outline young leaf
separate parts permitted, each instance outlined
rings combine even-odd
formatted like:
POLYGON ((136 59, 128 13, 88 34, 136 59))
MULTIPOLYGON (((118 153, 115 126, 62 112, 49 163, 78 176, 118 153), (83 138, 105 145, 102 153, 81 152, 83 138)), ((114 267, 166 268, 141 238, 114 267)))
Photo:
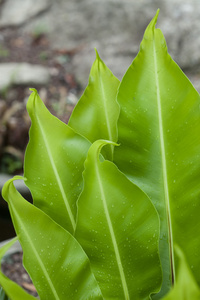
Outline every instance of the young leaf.
POLYGON ((24 265, 33 281, 41 300, 50 299, 62 300, 69 299, 102 299, 101 293, 95 278, 91 271, 88 258, 78 243, 73 236, 55 222, 47 215, 42 211, 25 200, 17 191, 13 183, 13 179, 20 179, 23 177, 16 176, 4 185, 2 194, 4 198, 8 203, 13 223, 23 250, 24 255, 23 260, 24 265))
POLYGON ((200 245, 199 235, 200 231, 200 203, 199 199, 200 189, 199 179, 200 175, 200 140, 199 136, 200 128, 200 97, 189 81, 167 52, 166 42, 161 31, 155 28, 158 12, 146 29, 139 53, 125 75, 120 85, 117 99, 121 109, 118 125, 120 147, 115 149, 114 160, 120 170, 126 174, 129 178, 149 195, 159 214, 161 222, 160 233, 160 253, 163 271, 163 285, 161 294, 165 294, 169 289, 175 276, 176 266, 174 258, 174 249, 173 244, 177 243, 183 250, 190 265, 194 266, 193 272, 198 283, 200 283, 200 257, 199 253, 200 245))
MULTIPOLYGON (((0 287, 0 298, 1 300, 5 300, 9 298, 11 300, 30 300, 37 299, 30 295, 24 290, 14 282, 12 281, 8 278, 0 271, 0 284, 3 288, 3 291, 0 287)), ((17 238, 14 238, 2 247, 0 249, 0 262, 9 248, 16 242, 17 238)))
POLYGON ((186 259, 182 251, 179 247, 175 246, 175 252, 177 255, 179 259, 179 265, 177 277, 177 282, 176 282, 174 287, 169 293, 166 297, 163 298, 163 300, 199 300, 200 298, 200 289, 197 284, 191 271, 186 261, 186 259))
POLYGON ((84 188, 78 201, 77 228, 76 226, 75 236, 84 249, 90 260, 92 269, 102 291, 104 299, 147 299, 151 292, 158 292, 161 284, 161 271, 158 250, 159 228, 159 222, 157 213, 151 202, 146 195, 136 186, 129 181, 117 168, 112 162, 108 161, 100 162, 99 155, 102 146, 112 142, 99 140, 93 144, 89 150, 85 165, 85 170, 83 174, 84 180, 84 188))
POLYGON ((90 142, 76 133, 68 126, 52 115, 47 109, 38 95, 36 90, 32 89, 33 91, 27 103, 27 107, 32 123, 30 131, 30 140, 26 150, 25 159, 24 175, 27 179, 26 184, 31 191, 34 200, 34 204, 46 213, 59 224, 73 234, 75 229, 76 209, 76 202, 82 188, 82 174, 84 162, 90 145, 90 142))
MULTIPOLYGON (((104 139, 109 140, 115 142, 117 141, 117 121, 119 113, 119 107, 116 101, 116 97, 117 91, 119 85, 119 81, 106 66, 99 56, 96 50, 96 58, 91 69, 89 80, 89 83, 84 93, 75 107, 68 124, 75 130, 82 135, 92 142, 93 142, 99 139, 104 139)), ((102 153, 106 159, 113 160, 113 145, 110 145, 104 148, 102 153)))

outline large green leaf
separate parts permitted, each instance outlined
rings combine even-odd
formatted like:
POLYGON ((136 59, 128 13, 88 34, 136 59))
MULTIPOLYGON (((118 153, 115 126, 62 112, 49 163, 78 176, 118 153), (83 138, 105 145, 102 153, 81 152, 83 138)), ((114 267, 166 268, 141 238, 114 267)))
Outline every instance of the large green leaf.
MULTIPOLYGON (((96 50, 96 58, 91 69, 88 85, 82 96, 73 111, 70 119, 68 124, 79 133, 86 137, 89 141, 93 142, 99 139, 104 139, 109 140, 115 142, 117 141, 117 120, 119 113, 119 107, 116 101, 116 96, 118 87, 120 82, 119 81, 106 66, 99 56, 96 50)), ((103 154, 106 159, 113 160, 113 145, 109 145, 103 149, 103 154)))
MULTIPOLYGON (((3 288, 3 290, 2 291, 0 287, 0 299, 5 300, 9 298, 11 300, 30 300, 37 299, 30 295, 26 292, 19 286, 8 278, 0 271, 0 284, 3 288)), ((16 242, 17 238, 16 238, 14 239, 13 239, 0 248, 0 261, 1 261, 3 257, 10 247, 16 242)))
POLYGON ((167 296, 162 299, 164 300, 200 300, 200 289, 195 281, 194 277, 186 261, 186 259, 182 251, 179 247, 175 246, 175 253, 178 255, 179 263, 177 278, 177 281, 174 287, 167 296))
POLYGON ((62 226, 70 232, 74 234, 76 214, 76 202, 82 188, 82 174, 84 162, 90 145, 90 142, 75 132, 68 126, 52 115, 47 109, 38 95, 36 90, 32 89, 33 91, 27 103, 27 109, 31 118, 32 123, 30 131, 30 139, 25 156, 25 170, 24 175, 27 179, 26 184, 30 189, 34 200, 34 204, 41 209, 62 226))
POLYGON ((78 201, 78 208, 77 227, 75 232, 75 236, 80 243, 90 259, 92 269, 102 291, 104 299, 149 299, 149 294, 153 292, 158 292, 161 284, 161 271, 158 251, 159 229, 159 222, 157 213, 148 197, 136 186, 129 181, 117 168, 112 162, 108 161, 100 162, 99 155, 102 146, 111 142, 99 140, 93 144, 89 150, 85 165, 85 170, 83 174, 84 180, 84 188, 78 201))
POLYGON ((173 244, 177 243, 182 248, 191 267, 198 283, 200 283, 200 257, 199 253, 200 245, 200 201, 199 197, 200 191, 200 96, 180 69, 168 54, 165 40, 161 31, 155 28, 158 12, 146 29, 139 53, 129 68, 121 83, 117 97, 121 110, 118 125, 120 146, 115 150, 114 160, 117 165, 128 177, 148 194, 158 211, 161 223, 160 240, 160 252, 163 271, 163 287, 162 294, 166 293, 175 277, 176 267, 173 244))
MULTIPOLYGON (((47 215, 42 211, 25 200, 16 190, 13 183, 13 179, 11 179, 4 185, 2 194, 4 198, 8 203, 13 223, 23 250, 24 255, 23 260, 24 265, 33 281, 41 300, 52 299, 60 300, 71 299, 103 299, 97 283, 91 271, 88 258, 78 243, 73 236, 55 222, 47 215)), ((13 178, 21 179, 20 175, 13 178)))

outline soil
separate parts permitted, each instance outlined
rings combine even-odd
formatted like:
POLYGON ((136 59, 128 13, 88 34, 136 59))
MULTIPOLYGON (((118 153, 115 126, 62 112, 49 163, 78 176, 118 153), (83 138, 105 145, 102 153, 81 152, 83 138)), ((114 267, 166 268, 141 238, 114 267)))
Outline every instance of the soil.
MULTIPOLYGON (((50 68, 51 79, 46 86, 31 86, 37 89, 41 97, 45 104, 51 112, 64 122, 67 123, 76 102, 81 93, 81 89, 73 75, 67 72, 68 67, 74 54, 78 49, 71 50, 63 49, 52 50, 49 44, 48 37, 43 33, 25 33, 22 35, 18 28, 6 28, 0 30, 0 63, 11 62, 26 62, 32 64, 38 64, 50 68)), ((31 92, 29 90, 30 86, 17 85, 18 86, 12 86, 0 93, 0 172, 14 174, 22 172, 24 153, 28 140, 28 132, 30 125, 30 120, 26 108, 27 99, 31 92)))
MULTIPOLYGON (((49 110, 56 116, 64 122, 67 123, 76 102, 82 91, 73 75, 67 72, 67 68, 71 61, 75 52, 80 50, 76 49, 70 51, 63 49, 52 50, 49 44, 48 37, 43 33, 21 34, 19 28, 5 28, 0 30, 0 63, 11 62, 26 62, 32 64, 38 64, 49 67, 51 71, 51 78, 49 82, 46 86, 31 86, 37 89, 42 99, 49 110)), ((0 172, 15 174, 22 173, 22 169, 25 149, 28 142, 28 133, 30 126, 30 120, 26 108, 27 99, 31 92, 29 90, 30 86, 17 85, 18 86, 12 86, 0 93, 0 172)), ((6 257, 2 263, 2 271, 11 279, 16 282, 32 295, 37 296, 36 290, 22 264, 22 251, 6 257)))
POLYGON ((2 272, 8 277, 14 281, 30 294, 34 296, 38 296, 37 292, 28 274, 24 268, 22 264, 22 252, 17 252, 11 255, 7 256, 6 256, 2 264, 2 272))

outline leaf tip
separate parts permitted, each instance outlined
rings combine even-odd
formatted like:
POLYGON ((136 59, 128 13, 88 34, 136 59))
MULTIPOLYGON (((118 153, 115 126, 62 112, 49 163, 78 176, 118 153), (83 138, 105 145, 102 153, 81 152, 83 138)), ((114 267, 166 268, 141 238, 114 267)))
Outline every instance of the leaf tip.
POLYGON ((91 146, 88 152, 88 157, 93 157, 95 160, 98 156, 99 157, 101 150, 104 147, 102 146, 109 145, 118 146, 120 145, 116 143, 108 140, 96 140, 91 146))
POLYGON ((156 22, 158 17, 158 16, 160 12, 160 11, 159 7, 156 12, 155 19, 156 17, 156 22))
POLYGON ((154 28, 157 22, 158 17, 160 10, 159 8, 158 8, 154 17, 152 20, 152 26, 154 26, 154 28))
POLYGON ((7 181, 4 185, 2 189, 2 196, 6 202, 10 202, 8 200, 8 196, 10 185, 13 185, 13 181, 18 180, 25 180, 24 177, 18 175, 16 176, 15 176, 7 181))
POLYGON ((185 258, 185 256, 182 250, 177 243, 176 245, 175 243, 174 247, 174 251, 177 256, 178 256, 179 260, 184 260, 185 258))
POLYGON ((34 88, 29 88, 29 90, 36 94, 38 93, 36 89, 34 88))
POLYGON ((29 97, 27 104, 27 109, 29 113, 30 114, 32 106, 34 103, 37 97, 38 98, 39 96, 37 90, 34 88, 30 88, 28 89, 32 92, 29 97))
POLYGON ((97 47, 94 48, 96 55, 96 59, 100 59, 100 57, 98 52, 96 48, 97 47))
POLYGON ((149 29, 154 30, 155 28, 155 26, 157 22, 158 17, 160 10, 161 9, 157 9, 155 16, 153 18, 149 24, 147 28, 147 31, 149 29))
POLYGON ((101 65, 103 63, 96 48, 95 49, 96 57, 94 65, 96 62, 99 70, 100 67, 100 63, 101 65))

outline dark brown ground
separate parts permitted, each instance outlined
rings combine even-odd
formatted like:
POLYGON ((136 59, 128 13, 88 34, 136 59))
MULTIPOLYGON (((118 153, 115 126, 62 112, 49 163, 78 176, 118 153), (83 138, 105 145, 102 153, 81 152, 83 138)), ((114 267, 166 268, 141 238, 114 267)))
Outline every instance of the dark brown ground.
POLYGON ((22 265, 22 253, 20 252, 18 252, 6 257, 5 261, 2 264, 2 270, 5 275, 10 278, 22 287, 30 294, 34 296, 38 296, 38 295, 34 286, 31 281, 30 277, 29 276, 25 270, 22 265))
MULTIPOLYGON (((0 172, 4 172, 14 174, 22 172, 24 152, 28 141, 28 132, 30 125, 30 120, 26 110, 26 100, 30 94, 29 88, 33 87, 37 89, 42 99, 51 112, 60 118, 63 122, 67 122, 75 104, 69 104, 66 100, 69 94, 77 96, 80 95, 80 89, 73 75, 67 72, 67 67, 71 60, 75 52, 79 50, 69 51, 65 49, 50 50, 48 38, 44 33, 30 34, 25 34, 21 35, 19 29, 15 28, 5 28, 0 31, 0 63, 9 62, 27 62, 33 64, 38 64, 50 67, 52 71, 51 78, 48 85, 44 86, 12 86, 0 93, 0 172)), ((22 253, 16 253, 6 258, 2 265, 2 270, 9 278, 15 281, 30 293, 35 296, 37 295, 36 291, 28 275, 22 265, 22 253)))
POLYGON ((17 85, 19 86, 12 86, 0 93, 0 172, 9 173, 19 173, 22 168, 24 153, 28 140, 28 132, 30 125, 30 120, 26 110, 26 102, 30 93, 29 88, 33 87, 37 89, 42 99, 50 111, 66 124, 74 106, 73 100, 70 104, 69 95, 75 100, 80 94, 80 88, 73 75, 67 72, 68 67, 74 54, 78 49, 71 51, 64 49, 51 50, 49 43, 48 38, 44 33, 33 33, 21 35, 19 29, 14 28, 0 29, 0 63, 9 62, 26 62, 32 64, 39 64, 50 68, 51 78, 47 86, 34 85, 28 86, 17 85))

